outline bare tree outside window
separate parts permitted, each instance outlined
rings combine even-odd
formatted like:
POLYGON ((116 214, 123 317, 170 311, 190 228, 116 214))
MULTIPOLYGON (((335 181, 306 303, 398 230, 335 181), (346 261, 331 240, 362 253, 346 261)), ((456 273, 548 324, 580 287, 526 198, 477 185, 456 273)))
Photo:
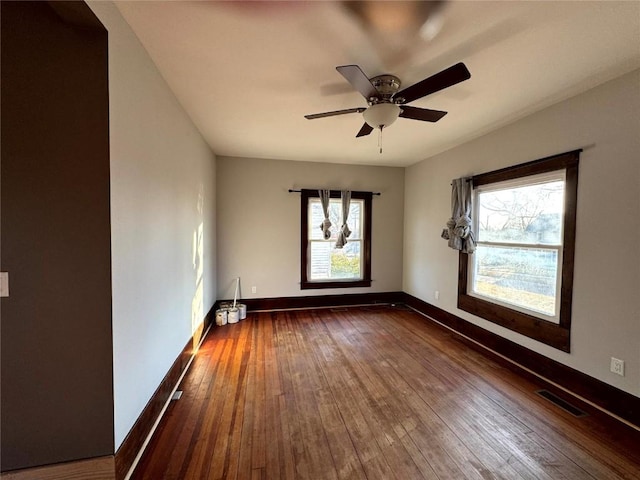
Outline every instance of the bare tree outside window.
POLYGON ((480 208, 479 215, 479 237, 488 241, 509 241, 533 243, 559 243, 561 238, 563 199, 564 190, 562 181, 555 181, 542 184, 481 193, 479 197, 480 208))

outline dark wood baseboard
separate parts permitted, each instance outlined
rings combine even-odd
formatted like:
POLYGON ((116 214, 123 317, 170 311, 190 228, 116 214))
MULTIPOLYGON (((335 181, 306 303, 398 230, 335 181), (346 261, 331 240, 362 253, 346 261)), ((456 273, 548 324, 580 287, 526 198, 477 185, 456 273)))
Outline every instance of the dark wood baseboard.
MULTIPOLYGON (((524 347, 482 328, 455 315, 405 293, 403 302, 409 306, 474 341, 462 340, 471 347, 489 353, 487 349, 509 358, 518 365, 507 361, 498 355, 493 355, 500 363, 514 369, 527 376, 533 375, 527 369, 547 380, 555 383, 590 402, 640 428, 640 398, 619 389, 524 347), (484 348, 478 346, 475 342, 480 343, 484 348)), ((548 388, 559 395, 567 394, 548 382, 548 388)))
POLYGON ((212 321, 214 314, 213 307, 205 316, 202 327, 197 330, 178 356, 140 415, 115 455, 115 480, 123 480, 126 476, 160 414, 170 395, 188 364, 202 336, 212 321))
MULTIPOLYGON (((340 306, 400 303, 404 303, 404 292, 382 292, 380 293, 346 294, 336 295, 305 296, 295 297, 286 297, 243 299, 239 301, 247 306, 247 310, 252 311, 262 311, 327 307, 340 306)), ((215 305, 225 301, 222 300, 215 305)))

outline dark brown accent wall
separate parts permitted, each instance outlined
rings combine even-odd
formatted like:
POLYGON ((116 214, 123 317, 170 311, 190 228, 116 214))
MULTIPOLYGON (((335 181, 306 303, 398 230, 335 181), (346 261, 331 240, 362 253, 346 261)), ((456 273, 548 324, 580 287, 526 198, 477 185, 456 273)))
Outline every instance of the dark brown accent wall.
POLYGON ((1 269, 10 274, 10 296, 1 301, 1 470, 4 471, 114 454, 113 417, 109 180, 108 47, 106 31, 84 2, 73 2, 54 9, 46 2, 2 2, 1 7, 1 253, 1 269))

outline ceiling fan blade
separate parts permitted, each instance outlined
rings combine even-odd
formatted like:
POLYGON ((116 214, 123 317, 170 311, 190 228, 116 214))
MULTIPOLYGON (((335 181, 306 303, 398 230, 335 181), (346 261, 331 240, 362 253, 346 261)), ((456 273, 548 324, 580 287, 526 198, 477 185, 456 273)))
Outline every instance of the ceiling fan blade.
POLYGON ((335 69, 359 92, 368 100, 372 97, 378 97, 379 93, 364 72, 356 65, 348 65, 344 66, 339 66, 335 69))
POLYGON ((359 108, 354 108, 327 112, 315 114, 305 115, 305 118, 310 119, 308 120, 327 117, 340 115, 352 113, 362 113, 367 109, 363 107, 357 107, 359 108))
POLYGON ((467 68, 463 63, 459 63, 398 92, 394 95, 394 99, 398 99, 402 98, 401 104, 407 103, 444 89, 461 82, 470 78, 470 73, 467 68))
POLYGON ((446 115, 448 112, 408 106, 401 106, 401 112, 398 116, 405 118, 430 122, 436 122, 446 115))
POLYGON ((357 132, 356 138, 368 135, 373 131, 373 127, 366 123, 364 123, 362 127, 358 133, 357 132))

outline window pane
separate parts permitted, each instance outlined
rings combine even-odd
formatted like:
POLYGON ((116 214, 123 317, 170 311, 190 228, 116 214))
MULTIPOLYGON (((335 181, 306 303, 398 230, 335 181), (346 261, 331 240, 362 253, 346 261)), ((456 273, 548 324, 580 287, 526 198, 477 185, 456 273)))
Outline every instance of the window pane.
POLYGON ((362 279, 361 266, 361 241, 351 241, 341 249, 332 249, 333 244, 328 241, 312 241, 310 251, 309 279, 314 280, 351 279, 362 279))
POLYGON ((557 245, 561 244, 564 200, 564 181, 552 181, 539 184, 481 192, 478 195, 478 219, 479 241, 557 245))
POLYGON ((509 304, 517 306, 553 317, 556 312, 556 292, 558 265, 558 251, 543 249, 510 248, 479 245, 473 256, 474 262, 473 291, 477 294, 509 304))
MULTIPOLYGON (((308 236, 310 240, 320 240, 324 239, 322 231, 320 227, 324 219, 324 215, 323 213, 322 206, 319 200, 311 200, 309 203, 309 221, 308 225, 309 231, 308 236)), ((335 230, 336 229, 332 228, 332 233, 334 237, 335 237, 335 230)), ((335 242, 335 238, 333 239, 335 242)), ((331 221, 331 215, 330 218, 331 221)))
MULTIPOLYGON (((322 209, 322 205, 319 199, 311 199, 309 202, 309 229, 308 238, 311 240, 324 240, 321 225, 324 219, 324 214, 322 209)), ((361 212, 363 207, 363 201, 351 199, 348 221, 349 228, 352 232, 347 241, 357 240, 362 238, 361 212)), ((335 242, 337 237, 337 233, 342 224, 342 208, 340 199, 331 199, 329 207, 329 218, 332 224, 330 241, 335 242)))
POLYGON ((362 230, 361 213, 363 209, 364 202, 360 200, 355 200, 351 199, 350 208, 348 220, 348 225, 352 233, 348 239, 349 242, 362 239, 362 230))
POLYGON ((361 246, 360 241, 351 241, 341 249, 334 249, 331 253, 331 278, 336 279, 362 279, 361 269, 360 254, 361 246))
POLYGON ((323 241, 312 241, 310 244, 309 279, 318 280, 330 279, 331 263, 331 243, 323 241))

